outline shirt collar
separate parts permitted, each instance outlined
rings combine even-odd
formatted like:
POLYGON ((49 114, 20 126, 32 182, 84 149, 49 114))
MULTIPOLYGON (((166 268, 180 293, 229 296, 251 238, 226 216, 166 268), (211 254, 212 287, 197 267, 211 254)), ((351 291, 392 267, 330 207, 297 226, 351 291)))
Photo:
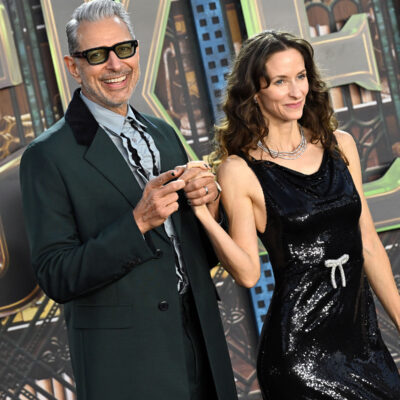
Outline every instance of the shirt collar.
POLYGON ((122 131, 125 121, 129 117, 135 120, 138 124, 144 128, 147 127, 137 119, 131 107, 128 105, 128 111, 126 116, 123 116, 112 111, 96 103, 89 99, 80 91, 80 95, 82 99, 98 123, 98 124, 107 128, 113 132, 118 133, 122 131))

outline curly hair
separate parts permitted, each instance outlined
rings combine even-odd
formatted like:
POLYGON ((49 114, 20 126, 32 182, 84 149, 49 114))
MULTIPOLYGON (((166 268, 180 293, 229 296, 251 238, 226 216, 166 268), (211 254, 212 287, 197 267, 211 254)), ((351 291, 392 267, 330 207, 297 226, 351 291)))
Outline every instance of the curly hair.
POLYGON ((314 143, 320 142, 333 155, 338 153, 337 142, 333 133, 336 129, 338 124, 329 101, 328 88, 321 78, 313 58, 314 52, 310 43, 289 33, 267 30, 255 35, 244 42, 228 77, 226 94, 222 109, 225 115, 220 125, 215 127, 215 150, 210 156, 210 162, 215 166, 225 159, 230 155, 248 154, 249 150, 257 148, 257 142, 264 139, 268 134, 268 127, 260 110, 253 98, 261 87, 260 79, 264 77, 268 88, 270 81, 265 66, 267 61, 273 54, 292 48, 298 50, 303 56, 309 87, 302 117, 298 122, 304 127, 308 128, 312 133, 310 141, 314 143))

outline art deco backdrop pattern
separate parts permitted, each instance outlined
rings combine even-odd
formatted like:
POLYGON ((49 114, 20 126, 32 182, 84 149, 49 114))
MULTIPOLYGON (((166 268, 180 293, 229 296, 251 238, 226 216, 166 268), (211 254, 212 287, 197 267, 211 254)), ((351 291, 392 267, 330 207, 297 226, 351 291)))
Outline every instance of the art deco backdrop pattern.
MULTIPOLYGON (((0 0, 0 8, 8 14, 17 55, 23 83, 0 88, 0 302, 0 400, 29 399, 74 400, 75 393, 62 307, 38 293, 30 268, 18 194, 18 162, 23 148, 36 136, 60 118, 63 114, 42 13, 42 5, 50 3, 37 0, 0 0), (21 269, 19 281, 10 278, 9 270, 21 269), (21 282, 30 281, 20 295, 21 282), (14 232, 20 227, 19 236, 14 232)), ((159 101, 198 157, 208 154, 211 148, 213 124, 218 120, 225 79, 232 58, 247 35, 242 6, 249 3, 243 0, 175 0, 171 3, 154 92, 159 101)), ((312 36, 321 36, 340 30, 351 15, 363 12, 367 14, 382 85, 381 92, 368 91, 353 84, 331 89, 331 97, 342 128, 352 133, 359 147, 365 182, 378 178, 385 172, 394 158, 400 156, 400 30, 400 2, 396 0, 304 0, 312 36)), ((267 256, 263 255, 264 288, 255 288, 251 292, 236 285, 221 266, 212 271, 213 278, 221 297, 220 311, 232 361, 240 399, 261 399, 255 372, 256 347, 261 318, 265 314, 273 284, 267 256)), ((393 266, 396 282, 400 286, 400 234, 398 229, 380 234, 393 266)), ((400 351, 397 334, 377 301, 378 318, 385 340, 400 369, 400 351)))

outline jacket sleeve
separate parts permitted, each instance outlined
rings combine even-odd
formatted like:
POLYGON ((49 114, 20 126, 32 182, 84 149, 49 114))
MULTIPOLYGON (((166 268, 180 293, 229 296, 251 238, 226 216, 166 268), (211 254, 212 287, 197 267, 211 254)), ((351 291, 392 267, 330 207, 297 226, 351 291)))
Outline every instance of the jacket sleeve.
POLYGON ((59 169, 49 153, 39 143, 31 145, 23 155, 20 167, 20 179, 25 219, 31 250, 33 267, 40 286, 49 297, 60 303, 85 295, 122 277, 134 267, 159 256, 159 252, 153 248, 140 232, 133 217, 132 210, 123 213, 108 226, 99 231, 97 235, 84 242, 80 238, 69 193, 59 169))
MULTIPOLYGON (((194 215, 195 222, 198 226, 202 241, 202 247, 206 253, 209 269, 211 269, 218 265, 219 261, 214 250, 210 240, 202 225, 198 219, 194 215)), ((188 158, 184 147, 181 141, 178 136, 175 132, 172 127, 168 127, 171 129, 171 137, 174 137, 181 151, 185 156, 187 163, 188 158)), ((190 206, 190 210, 193 215, 194 214, 190 206)), ((185 205, 187 208, 187 204, 185 200, 185 205)), ((223 226, 224 230, 226 228, 223 226)))

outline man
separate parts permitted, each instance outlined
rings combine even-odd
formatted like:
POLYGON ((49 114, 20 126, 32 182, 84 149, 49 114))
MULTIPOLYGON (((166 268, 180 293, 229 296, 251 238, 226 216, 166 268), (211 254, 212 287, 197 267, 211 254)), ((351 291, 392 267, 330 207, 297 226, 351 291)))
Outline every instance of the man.
POLYGON ((70 55, 65 57, 66 66, 82 89, 76 91, 64 117, 34 141, 25 152, 21 162, 21 181, 26 219, 31 245, 33 264, 39 283, 48 296, 64 305, 71 355, 79 400, 142 400, 236 399, 236 394, 228 352, 216 303, 216 293, 208 271, 216 262, 213 252, 188 203, 197 205, 207 203, 214 216, 218 207, 218 191, 214 181, 207 172, 197 168, 173 170, 175 166, 185 164, 187 159, 182 147, 172 128, 161 120, 141 114, 127 105, 139 77, 139 49, 128 17, 121 4, 108 0, 94 0, 77 7, 67 28, 70 55))

